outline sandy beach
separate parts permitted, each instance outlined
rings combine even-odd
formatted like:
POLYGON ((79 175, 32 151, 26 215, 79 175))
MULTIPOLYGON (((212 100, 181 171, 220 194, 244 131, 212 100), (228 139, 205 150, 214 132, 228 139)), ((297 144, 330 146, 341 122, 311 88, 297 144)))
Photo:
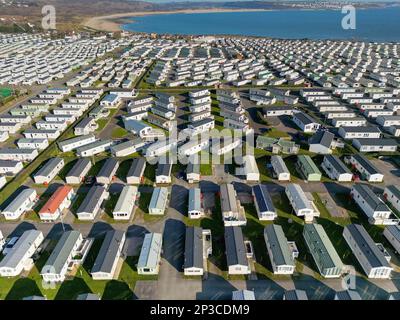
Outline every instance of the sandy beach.
MULTIPOLYGON (((139 16, 153 15, 166 14, 173 14, 180 13, 184 14, 203 13, 209 13, 232 12, 246 12, 265 11, 269 11, 262 9, 201 9, 195 10, 186 10, 164 11, 133 12, 103 16, 93 17, 85 20, 82 25, 96 30, 108 32, 114 32, 121 31, 120 25, 125 22, 124 18, 139 16)), ((132 20, 128 21, 132 23, 132 20)))

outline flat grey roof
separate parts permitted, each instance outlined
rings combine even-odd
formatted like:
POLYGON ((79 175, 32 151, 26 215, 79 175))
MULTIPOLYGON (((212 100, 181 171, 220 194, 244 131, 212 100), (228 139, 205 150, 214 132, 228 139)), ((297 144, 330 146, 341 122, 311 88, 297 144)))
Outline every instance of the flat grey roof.
POLYGON ((366 146, 364 145, 371 146, 397 146, 397 144, 396 140, 392 139, 382 138, 356 138, 358 139, 354 139, 353 141, 357 140, 360 144, 362 146, 366 146))
POLYGON ((359 132, 366 133, 379 133, 381 132, 377 126, 344 126, 346 127, 341 127, 345 132, 350 133, 355 133, 359 132))
POLYGON ((317 121, 315 120, 310 116, 309 115, 302 112, 299 112, 294 114, 294 116, 300 120, 303 124, 308 125, 306 124, 316 123, 317 121))
POLYGON ((374 192, 369 185, 363 184, 357 184, 353 185, 353 187, 360 195, 369 206, 375 211, 390 211, 390 210, 386 204, 382 201, 379 198, 374 192))
POLYGON ((146 166, 146 162, 145 158, 141 157, 137 158, 134 158, 131 165, 129 170, 127 174, 127 177, 140 177, 142 173, 143 173, 146 166))
POLYGON ((74 129, 83 129, 88 125, 94 120, 94 118, 90 116, 83 118, 77 125, 76 125, 74 129))
POLYGON ((221 203, 221 207, 223 212, 228 212, 232 211, 233 212, 237 212, 238 210, 236 199, 236 193, 232 184, 222 184, 220 187, 220 191, 221 197, 220 195, 221 203))
POLYGON ((269 193, 266 185, 258 184, 260 185, 257 185, 253 186, 253 191, 255 198, 255 200, 260 211, 261 212, 276 212, 276 210, 273 203, 269 193))
POLYGON ((274 262, 277 266, 282 265, 289 265, 294 266, 294 261, 291 254, 285 235, 281 226, 279 225, 271 224, 264 227, 264 235, 265 239, 268 243, 267 244, 271 251, 272 257, 270 257, 274 262))
POLYGON ((48 160, 46 164, 41 168, 39 170, 35 175, 36 176, 43 176, 47 177, 63 160, 62 158, 53 158, 49 160, 48 160))
POLYGON ((318 130, 309 140, 309 144, 319 144, 328 148, 330 147, 332 143, 334 138, 334 134, 328 131, 322 130, 318 130))
POLYGON ((199 268, 203 268, 203 247, 202 232, 202 228, 198 227, 187 227, 185 237, 185 245, 184 264, 184 268, 189 268, 194 267, 199 268))
POLYGON ((156 176, 160 176, 161 175, 166 176, 170 176, 171 174, 172 168, 172 164, 170 163, 162 164, 160 163, 157 167, 156 172, 156 176))
POLYGON ((364 156, 359 154, 352 155, 352 157, 370 174, 378 174, 380 173, 378 169, 364 156))
POLYGON ((88 164, 92 165, 90 160, 86 158, 82 158, 78 159, 70 171, 68 172, 67 176, 74 177, 80 177, 80 176, 84 170, 88 165, 88 164))
POLYGON ((305 224, 303 230, 303 235, 305 239, 307 235, 307 239, 311 242, 307 244, 308 249, 318 255, 319 259, 317 264, 319 269, 330 268, 342 268, 343 264, 332 243, 321 225, 313 223, 314 224, 305 224))
POLYGON ((105 162, 97 175, 97 177, 103 177, 110 178, 110 177, 115 169, 119 166, 119 162, 116 159, 112 158, 108 158, 105 162))
POLYGON ((201 193, 200 188, 190 188, 189 191, 189 197, 188 208, 189 212, 195 210, 201 210, 201 193))
POLYGON ((355 243, 357 244, 358 248, 357 250, 360 250, 365 258, 367 259, 371 267, 375 268, 376 267, 391 267, 383 254, 378 248, 373 240, 363 226, 356 224, 351 224, 344 227, 346 228, 351 235, 355 243))
POLYGON ((0 160, 0 167, 12 168, 18 165, 19 161, 9 160, 0 160))
POLYGON ((92 187, 91 187, 88 192, 85 198, 79 207, 77 211, 78 212, 87 212, 91 213, 95 210, 94 209, 100 200, 102 195, 105 190, 106 189, 102 186, 96 185, 92 187))
POLYGON ((121 252, 119 250, 121 243, 124 239, 125 235, 125 232, 121 230, 112 230, 107 232, 104 239, 91 271, 91 273, 102 272, 107 273, 111 273, 116 259, 120 256, 121 252))
POLYGON ((277 155, 273 155, 275 156, 271 156, 271 158, 270 162, 274 169, 277 174, 284 173, 289 173, 289 171, 282 157, 277 155))
POLYGON ((347 167, 340 159, 338 156, 334 155, 326 155, 325 157, 328 162, 334 167, 336 171, 340 174, 348 173, 351 174, 350 170, 347 167))
POLYGON ((31 245, 43 232, 36 230, 29 230, 25 231, 15 244, 11 249, 9 253, 1 260, 0 264, 0 268, 2 267, 15 268, 19 263, 31 246, 31 245))
POLYGON ((35 190, 31 188, 26 188, 28 189, 23 189, 7 206, 3 211, 4 212, 16 212, 27 199, 32 196, 32 194, 36 192, 35 190))
POLYGON ((245 248, 243 235, 241 227, 233 226, 225 227, 225 233, 224 233, 226 252, 227 262, 228 266, 233 265, 242 265, 247 266, 248 264, 245 248))
POLYGON ((65 146, 75 143, 90 139, 95 138, 94 134, 87 134, 89 135, 84 135, 75 137, 73 138, 58 142, 58 145, 61 149, 64 145, 65 146))

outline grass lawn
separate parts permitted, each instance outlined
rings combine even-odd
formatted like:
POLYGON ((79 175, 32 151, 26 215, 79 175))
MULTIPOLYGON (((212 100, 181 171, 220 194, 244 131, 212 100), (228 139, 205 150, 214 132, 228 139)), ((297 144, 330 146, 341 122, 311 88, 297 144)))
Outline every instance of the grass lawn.
POLYGON ((118 139, 123 138, 130 133, 125 129, 121 127, 116 127, 118 128, 114 128, 112 132, 112 139, 118 139))
POLYGON ((212 175, 213 171, 212 166, 209 162, 208 164, 200 164, 200 175, 203 176, 208 176, 212 175))
POLYGON ((279 139, 280 138, 286 138, 290 137, 286 132, 278 130, 278 129, 272 127, 273 128, 269 128, 271 129, 267 131, 266 136, 273 138, 279 139))

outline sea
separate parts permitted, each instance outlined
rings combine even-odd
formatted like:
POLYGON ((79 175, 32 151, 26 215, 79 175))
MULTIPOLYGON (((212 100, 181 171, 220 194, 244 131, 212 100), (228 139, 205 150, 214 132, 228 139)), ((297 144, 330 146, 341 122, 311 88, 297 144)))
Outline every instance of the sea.
POLYGON ((132 17, 132 23, 124 24, 123 29, 129 31, 164 34, 199 35, 234 35, 267 37, 285 39, 311 39, 315 40, 326 39, 335 40, 339 39, 372 42, 400 42, 400 7, 393 7, 379 8, 357 9, 355 17, 355 29, 342 29, 342 19, 346 16, 339 10, 287 10, 265 11, 198 13, 182 13, 164 14, 132 17))

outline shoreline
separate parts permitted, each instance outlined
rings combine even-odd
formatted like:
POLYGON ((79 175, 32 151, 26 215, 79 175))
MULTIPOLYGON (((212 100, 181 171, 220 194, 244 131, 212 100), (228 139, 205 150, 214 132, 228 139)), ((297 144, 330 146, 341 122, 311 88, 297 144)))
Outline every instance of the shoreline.
MULTIPOLYGON (((151 15, 172 14, 185 14, 208 13, 235 12, 251 12, 270 11, 274 10, 262 9, 220 9, 216 8, 214 9, 194 9, 184 10, 162 11, 153 11, 133 12, 93 17, 87 19, 81 24, 84 26, 98 31, 109 32, 116 32, 123 31, 121 26, 124 21, 124 19, 128 20, 127 18, 143 16, 151 15)), ((133 22, 133 20, 129 19, 129 22, 133 22)))

